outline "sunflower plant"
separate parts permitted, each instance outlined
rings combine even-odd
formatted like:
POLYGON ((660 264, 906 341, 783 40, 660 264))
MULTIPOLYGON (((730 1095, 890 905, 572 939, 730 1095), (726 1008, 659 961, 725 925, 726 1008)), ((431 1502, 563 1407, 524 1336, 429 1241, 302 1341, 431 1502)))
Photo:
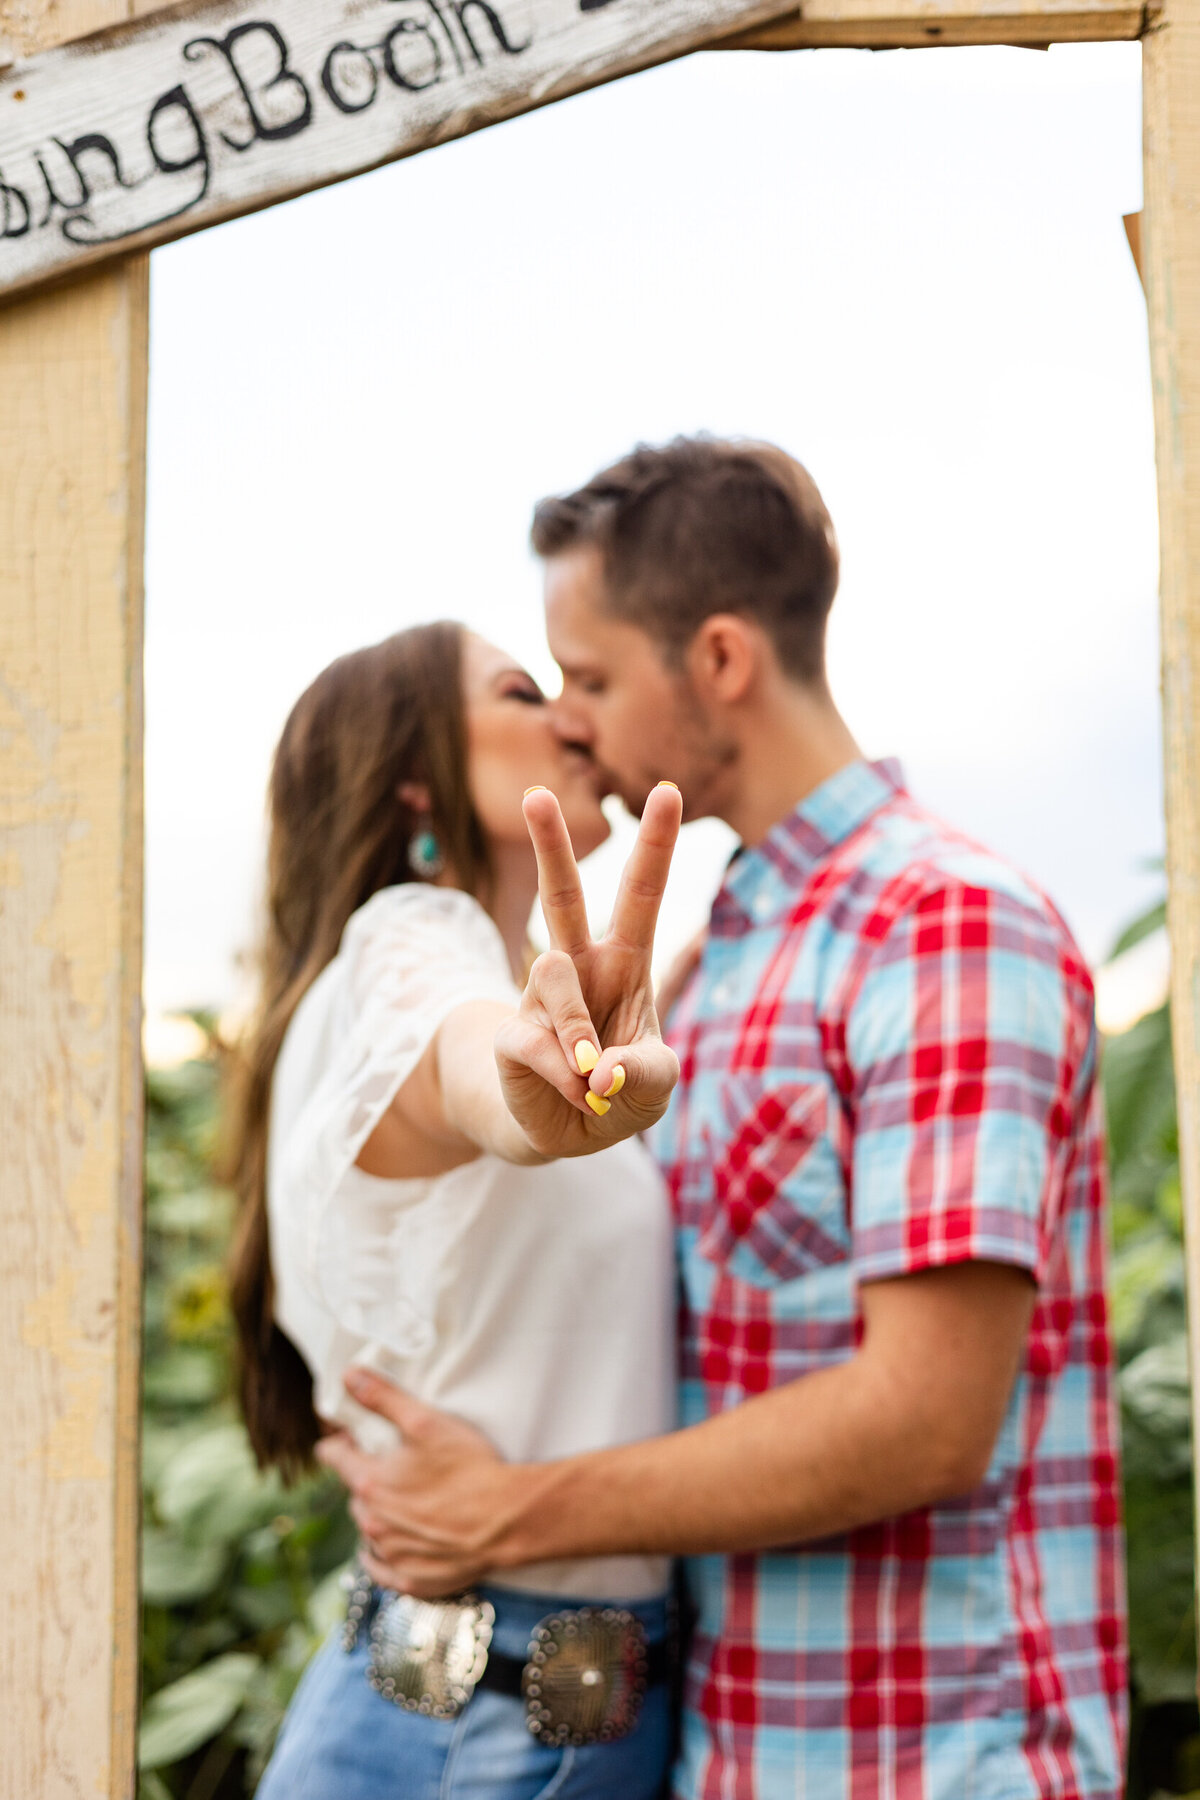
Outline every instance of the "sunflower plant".
POLYGON ((219 1058, 211 1020, 199 1018, 208 1035, 208 1053, 173 1070, 148 1070, 146 1086, 146 1185, 143 1414, 142 1657, 143 1709, 139 1744, 139 1800, 230 1800, 252 1792, 299 1674, 340 1608, 339 1574, 352 1555, 353 1535, 339 1484, 323 1475, 286 1490, 276 1476, 259 1472, 232 1397, 232 1330, 224 1265, 233 1213, 232 1196, 213 1179, 219 1058))

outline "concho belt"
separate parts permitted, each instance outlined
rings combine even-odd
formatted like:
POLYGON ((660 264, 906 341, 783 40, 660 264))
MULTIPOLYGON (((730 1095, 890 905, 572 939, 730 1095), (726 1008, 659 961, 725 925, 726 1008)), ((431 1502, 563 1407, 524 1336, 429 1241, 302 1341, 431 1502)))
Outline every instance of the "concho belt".
POLYGON ((456 1718, 480 1687, 524 1700, 527 1729, 548 1746, 579 1746, 620 1740, 635 1727, 647 1689, 666 1678, 667 1645, 648 1645, 642 1621, 626 1609, 603 1607, 566 1608, 541 1620, 534 1629, 525 1662, 490 1649, 496 1611, 488 1602, 468 1593, 452 1601, 430 1602, 399 1594, 379 1594, 360 1569, 351 1577, 343 1647, 352 1650, 364 1628, 369 1634, 368 1682, 384 1697, 405 1710, 440 1719, 456 1718))

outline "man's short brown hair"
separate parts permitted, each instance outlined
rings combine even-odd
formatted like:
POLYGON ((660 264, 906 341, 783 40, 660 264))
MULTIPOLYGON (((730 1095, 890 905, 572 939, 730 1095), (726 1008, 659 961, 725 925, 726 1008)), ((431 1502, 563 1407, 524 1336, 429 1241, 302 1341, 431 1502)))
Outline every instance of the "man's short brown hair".
POLYGON ((783 668, 796 679, 812 683, 823 678, 825 626, 838 581, 838 549, 832 523, 816 486, 804 467, 775 445, 682 436, 661 447, 642 445, 573 493, 544 499, 536 508, 531 533, 534 550, 544 559, 590 544, 602 555, 609 606, 615 615, 644 629, 676 660, 706 617, 725 611, 753 619, 770 635, 783 668))

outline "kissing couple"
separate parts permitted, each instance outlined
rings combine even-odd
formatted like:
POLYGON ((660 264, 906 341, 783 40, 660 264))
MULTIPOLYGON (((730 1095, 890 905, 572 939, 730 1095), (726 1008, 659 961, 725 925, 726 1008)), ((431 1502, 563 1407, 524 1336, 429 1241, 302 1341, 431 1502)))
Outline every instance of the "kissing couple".
POLYGON ((921 807, 893 761, 865 761, 827 685, 824 633, 839 574, 834 526, 807 470, 771 445, 695 438, 639 449, 533 515, 550 648, 563 673, 553 701, 508 654, 451 623, 419 626, 335 661, 296 702, 274 756, 258 1012, 241 1045, 228 1122, 240 1212, 233 1281, 245 1416, 260 1461, 295 1475, 319 1459, 346 1482, 361 1540, 344 1622, 303 1675, 258 1794, 275 1800, 1119 1800, 1126 1728, 1125 1626, 1097 1035, 1088 969, 1059 913, 1028 879, 921 807), (653 933, 681 818, 721 817, 739 838, 703 936, 653 994, 653 933), (603 796, 615 793, 641 822, 606 932, 592 937, 576 864, 606 838, 603 796), (550 948, 534 957, 526 926, 539 892, 550 948))

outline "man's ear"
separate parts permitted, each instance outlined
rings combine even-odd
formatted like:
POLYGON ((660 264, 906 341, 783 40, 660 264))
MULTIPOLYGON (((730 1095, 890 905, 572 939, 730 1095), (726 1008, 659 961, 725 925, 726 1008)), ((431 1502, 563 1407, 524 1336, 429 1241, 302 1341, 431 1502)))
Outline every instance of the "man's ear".
POLYGON ((754 624, 737 614, 718 613, 705 618, 685 652, 688 672, 698 690, 717 703, 728 705, 744 701, 754 686, 761 667, 763 651, 762 633, 754 624))

